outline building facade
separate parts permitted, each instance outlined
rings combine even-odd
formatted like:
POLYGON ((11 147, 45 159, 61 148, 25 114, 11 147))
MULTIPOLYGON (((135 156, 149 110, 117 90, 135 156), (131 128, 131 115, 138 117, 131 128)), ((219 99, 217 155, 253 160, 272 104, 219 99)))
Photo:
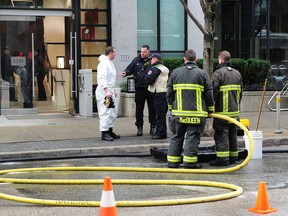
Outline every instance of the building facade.
MULTIPOLYGON (((117 56, 114 63, 118 72, 122 71, 138 53, 142 44, 149 44, 152 52, 159 52, 165 57, 182 57, 184 52, 188 48, 193 48, 201 59, 203 48, 203 35, 189 17, 187 17, 180 1, 170 0, 112 0, 0 0, 0 47, 2 52, 6 46, 11 50, 12 64, 15 71, 23 58, 28 69, 28 63, 34 65, 33 53, 35 49, 40 49, 45 57, 45 65, 47 69, 47 75, 44 81, 46 93, 48 97, 48 101, 36 102, 38 87, 36 81, 34 67, 30 66, 32 98, 34 102, 33 107, 40 111, 59 110, 67 109, 79 112, 79 92, 82 84, 78 82, 78 73, 80 69, 92 69, 93 88, 97 87, 96 70, 99 56, 109 44, 117 48, 117 56)), ((220 50, 226 49, 231 52, 233 57, 244 58, 255 58, 268 59, 274 64, 285 64, 288 59, 286 45, 288 41, 288 31, 285 22, 287 7, 284 0, 222 0, 218 5, 216 14, 215 47, 216 56, 220 50)), ((17 101, 11 101, 5 108, 23 108, 23 94, 21 88, 21 76, 15 73, 13 77, 17 101)), ((203 15, 199 1, 187 0, 187 4, 196 18, 203 24, 204 20, 203 15)), ((118 76, 117 81, 117 87, 126 80, 118 76)), ((6 94, 2 94, 2 101, 6 94)), ((1 68, 1 74, 5 71, 1 68)))

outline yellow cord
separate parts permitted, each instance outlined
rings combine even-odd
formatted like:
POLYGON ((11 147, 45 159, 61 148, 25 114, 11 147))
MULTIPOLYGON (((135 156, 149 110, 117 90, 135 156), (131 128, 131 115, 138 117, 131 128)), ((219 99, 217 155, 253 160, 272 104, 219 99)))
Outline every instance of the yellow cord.
MULTIPOLYGON (((47 171, 104 171, 137 172, 150 172, 173 173, 187 173, 210 174, 217 174, 236 171, 247 165, 252 156, 254 148, 254 141, 248 130, 244 125, 232 118, 218 114, 210 114, 209 117, 224 119, 240 127, 246 134, 250 142, 250 149, 247 157, 242 163, 233 167, 220 169, 181 169, 159 168, 126 167, 55 167, 33 168, 25 168, 4 170, 0 171, 0 175, 11 173, 47 171)), ((134 207, 139 206, 153 206, 174 205, 195 203, 217 201, 235 197, 241 195, 243 191, 241 187, 231 184, 208 181, 196 181, 174 180, 137 180, 129 179, 119 180, 115 179, 111 183, 116 184, 158 185, 192 185, 203 186, 218 187, 232 190, 234 191, 224 194, 204 197, 183 199, 164 200, 142 201, 120 201, 116 202, 116 206, 134 207)), ((35 199, 8 195, 0 192, 0 198, 18 202, 20 202, 43 205, 70 206, 99 206, 101 202, 81 201, 35 199)), ((42 179, 26 179, 4 178, 0 178, 0 182, 7 183, 30 184, 103 184, 104 180, 74 180, 60 179, 56 180, 42 179)))

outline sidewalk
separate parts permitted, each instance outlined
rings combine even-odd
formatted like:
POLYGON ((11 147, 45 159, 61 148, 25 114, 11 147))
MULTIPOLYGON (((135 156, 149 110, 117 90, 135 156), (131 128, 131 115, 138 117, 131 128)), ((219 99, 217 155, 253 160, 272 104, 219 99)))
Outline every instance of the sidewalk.
MULTIPOLYGON (((121 135, 121 139, 110 142, 101 141, 101 134, 99 130, 99 120, 97 116, 91 118, 75 117, 67 113, 46 113, 44 114, 22 115, 13 115, 0 116, 0 144, 1 148, 0 153, 0 159, 7 159, 23 157, 48 157, 87 154, 117 154, 136 153, 149 154, 151 147, 167 148, 169 143, 169 139, 159 140, 153 140, 149 134, 149 126, 147 122, 144 126, 144 136, 138 138, 136 135, 135 119, 122 117, 117 118, 115 124, 115 132, 121 135)), ((288 112, 281 112, 281 134, 276 134, 276 112, 262 112, 259 123, 258 130, 263 132, 263 149, 288 149, 288 117, 288 112)), ((248 118, 250 121, 250 130, 256 130, 256 126, 258 117, 258 112, 246 112, 241 114, 241 118, 248 118)), ((214 145, 213 137, 203 137, 200 144, 209 145, 214 145)), ((243 146, 243 138, 239 136, 239 143, 243 146)))

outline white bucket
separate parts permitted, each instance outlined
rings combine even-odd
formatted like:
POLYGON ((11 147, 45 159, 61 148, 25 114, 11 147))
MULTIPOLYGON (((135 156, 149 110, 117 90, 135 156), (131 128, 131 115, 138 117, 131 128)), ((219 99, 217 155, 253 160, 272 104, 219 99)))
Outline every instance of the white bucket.
MULTIPOLYGON (((262 157, 262 145, 263 135, 262 131, 249 131, 254 141, 254 150, 251 159, 261 159, 262 157)), ((250 149, 250 142, 247 135, 245 133, 244 137, 245 143, 245 147, 248 151, 249 153, 250 149)))

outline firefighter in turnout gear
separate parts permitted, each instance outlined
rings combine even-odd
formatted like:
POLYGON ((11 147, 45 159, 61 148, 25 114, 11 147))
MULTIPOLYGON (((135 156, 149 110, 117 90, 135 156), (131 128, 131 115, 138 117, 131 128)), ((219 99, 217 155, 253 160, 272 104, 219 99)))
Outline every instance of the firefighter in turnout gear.
MULTIPOLYGON (((240 72, 235 69, 231 67, 230 60, 230 53, 226 51, 219 52, 218 60, 219 64, 216 71, 212 75, 211 79, 213 87, 213 92, 215 103, 215 113, 221 114, 232 118, 239 119, 240 113, 240 103, 242 96, 243 89, 243 85, 242 78, 240 72)), ((235 164, 238 157, 237 130, 237 126, 225 120, 219 119, 214 119, 213 126, 215 131, 214 138, 216 146, 216 160, 210 162, 210 166, 226 166, 230 164, 235 164)))
POLYGON ((170 168, 177 168, 181 162, 181 157, 183 146, 184 139, 185 141, 183 156, 183 164, 184 168, 189 168, 193 169, 202 168, 201 164, 197 163, 198 159, 198 146, 200 142, 200 138, 205 126, 206 118, 208 114, 214 112, 213 88, 210 80, 208 74, 197 66, 195 62, 196 58, 196 54, 194 50, 188 50, 185 52, 184 59, 185 65, 174 70, 172 72, 168 81, 167 90, 167 96, 168 108, 169 110, 175 118, 175 133, 173 133, 171 138, 167 156, 168 166, 170 168))

